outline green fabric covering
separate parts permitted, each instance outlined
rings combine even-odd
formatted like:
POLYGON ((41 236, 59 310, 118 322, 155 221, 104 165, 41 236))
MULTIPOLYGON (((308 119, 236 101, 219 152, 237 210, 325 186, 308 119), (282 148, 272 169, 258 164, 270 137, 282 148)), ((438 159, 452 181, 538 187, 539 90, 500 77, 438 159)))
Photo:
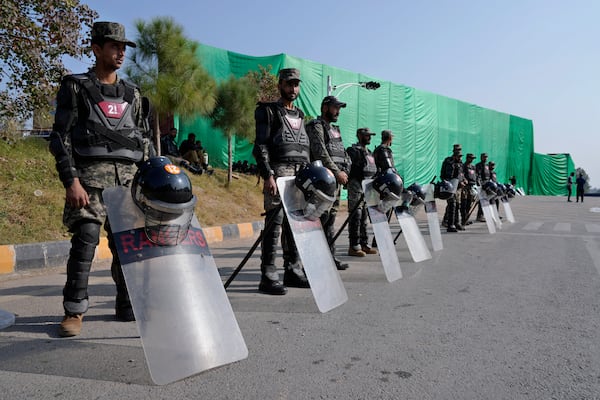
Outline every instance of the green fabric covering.
MULTIPOLYGON (((534 153, 533 158, 531 186, 531 190, 532 194, 543 195, 567 195, 567 191, 566 187, 568 177, 571 172, 576 172, 574 162, 569 154, 542 154, 534 153)), ((574 176, 573 183, 576 177, 574 176)))
MULTIPOLYGON (((199 45, 198 57, 211 75, 219 82, 231 76, 241 77, 251 70, 258 70, 260 66, 271 66, 274 73, 284 67, 300 68, 302 81, 300 95, 296 103, 308 116, 317 117, 320 113, 320 104, 323 97, 327 95, 327 77, 331 76, 333 85, 366 81, 378 81, 382 86, 377 90, 369 90, 356 86, 336 90, 332 93, 349 105, 341 111, 339 122, 345 146, 349 146, 356 141, 356 130, 360 127, 368 127, 379 135, 373 137, 370 148, 374 149, 380 142, 380 132, 384 129, 391 129, 395 135, 392 147, 397 168, 403 177, 406 185, 416 182, 423 184, 438 176, 443 159, 451 154, 453 144, 461 143, 463 154, 473 153, 478 157, 473 161, 477 164, 481 152, 489 153, 489 161, 495 161, 499 182, 507 182, 509 177, 514 175, 517 179, 517 186, 532 194, 558 194, 558 185, 554 183, 543 184, 540 180, 560 181, 559 170, 551 169, 548 163, 543 163, 544 176, 532 177, 533 143, 533 122, 529 120, 405 86, 283 54, 263 57, 252 57, 205 45, 199 45)), ((211 127, 209 122, 204 118, 179 119, 180 137, 182 141, 190 131, 195 133, 209 154, 211 166, 227 167, 227 140, 220 132, 211 127)), ((253 163, 252 144, 245 140, 233 138, 233 161, 247 160, 253 163)))

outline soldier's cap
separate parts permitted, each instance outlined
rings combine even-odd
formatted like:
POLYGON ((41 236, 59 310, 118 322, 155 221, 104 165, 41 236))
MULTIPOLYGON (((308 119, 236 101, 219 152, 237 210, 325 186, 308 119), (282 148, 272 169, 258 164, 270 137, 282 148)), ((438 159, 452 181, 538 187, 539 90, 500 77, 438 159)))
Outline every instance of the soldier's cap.
POLYGON ((136 44, 132 41, 126 38, 125 33, 125 28, 122 24, 114 22, 107 22, 103 21, 99 22, 95 22, 92 27, 91 35, 93 43, 103 39, 107 39, 115 41, 124 43, 128 46, 132 47, 136 47, 136 44))
POLYGON ((357 129, 357 136, 358 134, 363 135, 371 135, 369 136, 377 135, 374 132, 370 131, 371 130, 367 127, 365 128, 361 128, 357 129))
POLYGON ((326 96, 322 101, 321 106, 326 105, 331 105, 340 107, 343 108, 344 108, 348 105, 345 103, 340 101, 334 96, 326 96))
POLYGON ((301 81, 300 76, 300 72, 298 69, 294 68, 286 68, 280 70, 278 76, 280 81, 281 80, 285 81, 296 80, 301 81))
POLYGON ((462 150, 462 148, 460 144, 454 144, 453 146, 453 150, 462 150))
POLYGON ((471 153, 467 153, 466 158, 469 159, 475 159, 476 157, 477 156, 473 156, 475 155, 471 153))
POLYGON ((480 156, 481 158, 486 157, 489 155, 486 153, 481 153, 480 156))
POLYGON ((495 162, 491 161, 487 164, 490 166, 495 166, 495 162))

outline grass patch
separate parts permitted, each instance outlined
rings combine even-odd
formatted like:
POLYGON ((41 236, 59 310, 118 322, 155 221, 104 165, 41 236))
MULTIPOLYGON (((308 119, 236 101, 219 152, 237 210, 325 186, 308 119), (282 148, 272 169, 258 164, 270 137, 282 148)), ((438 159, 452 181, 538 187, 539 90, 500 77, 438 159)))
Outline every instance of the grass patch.
MULTIPOLYGON (((69 239, 70 235, 62 224, 62 216, 65 192, 56 172, 54 158, 48 150, 48 141, 36 138, 30 138, 12 142, 0 141, 0 239, 0 244, 16 244, 63 240, 69 239)), ((263 211, 262 181, 257 187, 257 176, 240 174, 227 186, 227 171, 216 168, 212 177, 205 174, 200 176, 189 174, 192 181, 194 193, 199 199, 195 209, 196 215, 201 225, 206 227, 262 220, 260 215, 263 211)))

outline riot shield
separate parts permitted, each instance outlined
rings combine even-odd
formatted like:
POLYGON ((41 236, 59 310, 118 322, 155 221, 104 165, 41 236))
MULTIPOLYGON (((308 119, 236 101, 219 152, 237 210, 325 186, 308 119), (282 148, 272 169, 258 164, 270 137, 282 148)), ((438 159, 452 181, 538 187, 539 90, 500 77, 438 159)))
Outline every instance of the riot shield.
POLYGON ((151 377, 156 384, 167 384, 215 367, 247 358, 248 351, 223 286, 222 281, 198 221, 194 216, 186 240, 174 246, 159 246, 147 238, 144 228, 144 214, 134 203, 129 188, 117 187, 104 190, 103 195, 112 232, 119 256, 151 377))
POLYGON ((415 263, 416 262, 420 262, 432 258, 431 254, 428 249, 422 234, 421 233, 414 217, 404 209, 400 207, 394 207, 394 210, 410 253, 415 263))
POLYGON ((492 213, 493 220, 495 225, 497 229, 501 229, 502 227, 502 223, 499 216, 498 210, 496 207, 496 205, 495 200, 492 202, 490 202, 490 207, 489 207, 492 213))
POLYGON ((379 200, 379 194, 372 188, 372 179, 362 180, 364 196, 371 222, 372 229, 376 239, 378 252, 379 252, 386 278, 390 283, 403 277, 398 257, 388 222, 386 214, 377 207, 379 200))
POLYGON ((489 200, 485 191, 481 187, 477 186, 475 187, 478 192, 481 208, 485 218, 487 227, 490 234, 496 233, 496 230, 493 213, 493 207, 489 200))
POLYGON ((8 327, 14 324, 15 320, 15 316, 14 314, 1 309, 0 310, 0 330, 8 327))
POLYGON ((501 197, 501 201, 507 220, 511 223, 515 223, 515 218, 510 205, 509 201, 506 197, 506 196, 501 197))
POLYGON ((319 219, 312 221, 305 219, 302 214, 302 209, 305 202, 303 193, 295 187, 294 177, 279 177, 276 182, 280 196, 298 251, 307 278, 315 301, 320 312, 324 313, 339 306, 347 301, 348 297, 344 286, 334 262, 333 258, 319 219))
POLYGON ((434 196, 434 184, 430 183, 430 184, 425 185, 425 209, 429 227, 430 237, 432 243, 432 247, 433 251, 439 251, 443 249, 443 245, 440 227, 439 216, 438 217, 436 202, 434 196))

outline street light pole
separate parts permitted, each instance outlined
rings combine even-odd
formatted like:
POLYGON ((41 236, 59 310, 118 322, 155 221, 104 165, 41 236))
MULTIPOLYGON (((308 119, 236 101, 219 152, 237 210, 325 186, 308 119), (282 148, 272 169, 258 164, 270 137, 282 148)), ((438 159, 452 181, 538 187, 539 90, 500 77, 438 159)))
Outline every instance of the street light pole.
POLYGON ((337 93, 337 97, 339 97, 343 91, 350 87, 359 86, 367 89, 368 90, 375 90, 379 88, 380 84, 374 81, 362 82, 355 82, 345 83, 337 85, 333 85, 332 82, 331 76, 327 75, 327 96, 332 95, 335 90, 342 89, 337 93))

